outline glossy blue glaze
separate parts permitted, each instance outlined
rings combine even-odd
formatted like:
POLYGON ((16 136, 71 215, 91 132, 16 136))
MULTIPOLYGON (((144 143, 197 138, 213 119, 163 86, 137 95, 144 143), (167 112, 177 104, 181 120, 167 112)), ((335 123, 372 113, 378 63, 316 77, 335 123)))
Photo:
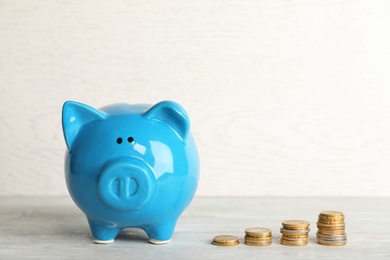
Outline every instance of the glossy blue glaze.
POLYGON ((188 115, 181 106, 174 102, 164 101, 153 106, 145 105, 139 105, 117 104, 105 107, 99 110, 78 102, 68 101, 63 105, 62 116, 63 132, 68 150, 65 161, 65 172, 67 187, 72 198, 77 205, 86 215, 96 243, 103 243, 112 242, 119 232, 124 228, 132 227, 144 229, 153 243, 161 243, 169 241, 172 235, 178 218, 191 201, 196 191, 199 175, 199 164, 196 146, 192 136, 189 131, 190 125, 188 115))

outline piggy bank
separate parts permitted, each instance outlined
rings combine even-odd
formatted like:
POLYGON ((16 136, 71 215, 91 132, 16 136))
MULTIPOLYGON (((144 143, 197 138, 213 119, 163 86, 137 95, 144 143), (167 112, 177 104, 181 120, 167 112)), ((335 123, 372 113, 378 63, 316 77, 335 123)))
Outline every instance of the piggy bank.
POLYGON ((199 163, 197 149, 190 131, 190 125, 188 115, 180 105, 171 101, 163 101, 152 106, 141 104, 134 105, 124 104, 114 104, 98 110, 78 102, 68 101, 63 104, 62 117, 63 134, 68 149, 65 160, 65 175, 68 190, 75 203, 86 215, 95 243, 111 243, 123 228, 139 228, 144 230, 152 243, 161 244, 169 242, 179 217, 191 201, 196 191, 199 175, 199 163))

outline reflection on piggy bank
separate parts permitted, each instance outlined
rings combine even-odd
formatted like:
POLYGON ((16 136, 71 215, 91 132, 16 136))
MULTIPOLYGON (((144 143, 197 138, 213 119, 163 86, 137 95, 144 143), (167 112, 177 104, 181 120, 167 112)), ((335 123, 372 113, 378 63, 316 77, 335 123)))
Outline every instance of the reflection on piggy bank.
POLYGON ((62 116, 63 132, 68 150, 65 161, 65 172, 67 187, 72 198, 77 205, 85 214, 88 220, 95 243, 111 243, 123 228, 140 228, 145 230, 152 243, 160 244, 169 242, 174 230, 178 218, 191 201, 196 191, 199 175, 199 164, 197 150, 192 136, 189 131, 190 126, 188 115, 181 106, 174 102, 168 101, 163 101, 153 106, 143 105, 113 104, 98 110, 84 104, 68 101, 63 105, 62 116))

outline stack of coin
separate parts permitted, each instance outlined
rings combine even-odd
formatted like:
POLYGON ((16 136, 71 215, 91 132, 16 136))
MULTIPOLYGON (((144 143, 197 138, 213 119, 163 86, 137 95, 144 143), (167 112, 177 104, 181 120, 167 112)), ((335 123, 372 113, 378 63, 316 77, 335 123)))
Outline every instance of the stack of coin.
POLYGON ((270 229, 266 228, 256 227, 251 227, 253 228, 249 228, 245 229, 245 235, 244 240, 245 244, 253 246, 267 246, 272 244, 272 232, 270 229))
POLYGON ((286 220, 282 222, 282 229, 281 227, 280 231, 282 234, 281 239, 281 243, 282 245, 293 246, 304 246, 308 244, 308 239, 309 235, 308 234, 310 230, 309 228, 310 224, 309 222, 301 220, 286 220))
POLYGON ((215 236, 212 241, 212 244, 219 246, 234 246, 239 244, 240 242, 239 238, 235 236, 227 235, 218 235, 220 236, 215 236))
POLYGON ((322 211, 318 216, 318 220, 317 224, 318 230, 316 235, 318 243, 322 245, 333 246, 341 246, 346 244, 347 240, 345 229, 344 214, 339 211, 322 211))

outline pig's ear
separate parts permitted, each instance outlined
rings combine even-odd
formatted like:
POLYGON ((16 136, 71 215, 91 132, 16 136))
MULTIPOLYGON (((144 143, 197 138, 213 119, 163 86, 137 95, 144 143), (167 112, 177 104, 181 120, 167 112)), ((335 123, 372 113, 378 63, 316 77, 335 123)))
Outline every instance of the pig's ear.
POLYGON ((78 133, 83 126, 88 123, 96 120, 105 119, 105 114, 91 107, 84 104, 72 101, 68 101, 64 103, 62 110, 62 125, 65 141, 69 151, 71 151, 73 146, 74 141, 78 133))
POLYGON ((185 110, 178 104, 174 102, 170 101, 163 101, 158 103, 145 112, 144 116, 150 119, 158 121, 165 124, 171 128, 178 136, 183 142, 186 142, 189 132, 190 127, 190 123, 189 118, 185 110))

